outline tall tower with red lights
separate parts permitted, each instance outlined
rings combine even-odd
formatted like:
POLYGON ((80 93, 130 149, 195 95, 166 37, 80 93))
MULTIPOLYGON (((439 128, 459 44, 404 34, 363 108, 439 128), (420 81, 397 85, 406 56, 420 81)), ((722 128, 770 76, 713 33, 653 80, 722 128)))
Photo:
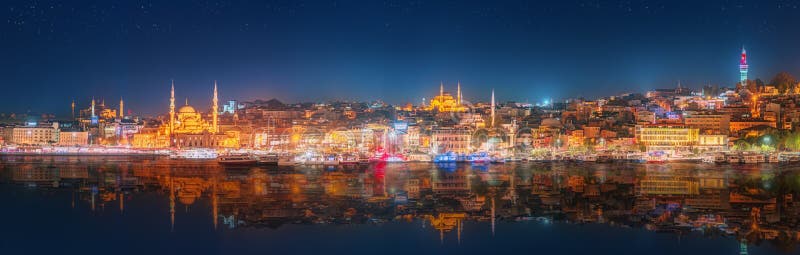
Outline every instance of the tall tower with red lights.
POLYGON ((745 50, 743 46, 742 49, 739 68, 740 70, 740 81, 743 86, 744 86, 748 78, 748 68, 746 51, 745 50))

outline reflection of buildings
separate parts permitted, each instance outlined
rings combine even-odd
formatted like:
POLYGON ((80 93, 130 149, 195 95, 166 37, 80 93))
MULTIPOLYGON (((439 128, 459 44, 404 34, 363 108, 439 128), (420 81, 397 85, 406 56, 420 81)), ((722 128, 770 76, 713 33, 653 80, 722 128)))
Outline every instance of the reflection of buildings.
POLYGON ((435 229, 439 231, 440 235, 440 239, 443 243, 444 234, 457 229, 458 240, 460 244, 462 228, 462 222, 466 217, 466 213, 439 213, 435 218, 431 215, 426 215, 425 218, 429 221, 431 226, 435 229))
POLYGON ((682 176, 672 172, 665 172, 648 171, 646 175, 640 180, 637 186, 637 193, 643 195, 699 195, 699 184, 696 179, 688 176, 682 176))
POLYGON ((535 165, 510 163, 482 168, 460 165, 451 171, 434 169, 430 164, 390 164, 379 167, 371 166, 326 168, 318 167, 299 167, 292 171, 277 167, 232 169, 224 169, 214 162, 197 162, 148 160, 132 160, 125 164, 93 158, 77 160, 73 157, 60 157, 49 161, 2 165, 12 182, 53 192, 60 189, 75 193, 85 205, 77 204, 76 209, 95 208, 94 215, 119 210, 127 215, 136 214, 141 208, 131 210, 124 207, 140 207, 145 200, 128 203, 145 195, 159 194, 165 199, 147 199, 158 202, 164 224, 169 216, 171 226, 177 231, 189 224, 203 224, 210 229, 221 223, 231 228, 243 226, 277 228, 284 224, 359 224, 397 220, 410 221, 421 218, 439 232, 441 239, 448 232, 461 230, 465 220, 495 223, 499 220, 548 222, 556 217, 574 222, 611 222, 631 226, 642 224, 656 231, 665 224, 671 227, 677 218, 697 226, 714 227, 699 218, 713 214, 716 219, 724 218, 729 226, 742 226, 732 231, 752 233, 761 239, 777 239, 783 236, 796 237, 797 231, 785 229, 786 223, 796 221, 799 203, 792 199, 796 194, 790 192, 778 199, 764 190, 762 184, 788 180, 781 176, 763 176, 714 171, 697 171, 680 164, 658 165, 565 164, 535 165), (397 194, 413 199, 398 204, 397 194), (202 220, 184 215, 196 213, 203 215, 202 220))

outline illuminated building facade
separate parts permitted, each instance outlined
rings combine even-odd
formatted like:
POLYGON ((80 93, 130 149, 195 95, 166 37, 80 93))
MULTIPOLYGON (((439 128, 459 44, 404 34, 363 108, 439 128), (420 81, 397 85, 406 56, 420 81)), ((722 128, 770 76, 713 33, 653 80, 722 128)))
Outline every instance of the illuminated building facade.
POLYGON ((89 144, 89 136, 88 132, 84 131, 62 131, 59 135, 58 145, 65 146, 81 146, 89 144))
POLYGON ((432 136, 433 146, 432 150, 438 153, 452 152, 457 153, 470 153, 471 137, 471 133, 469 129, 461 128, 456 128, 442 127, 434 130, 432 136))
POLYGON ((133 136, 134 140, 132 144, 136 147, 151 148, 156 148, 172 146, 181 147, 202 147, 211 148, 218 147, 235 148, 239 147, 239 132, 235 131, 220 132, 218 119, 217 106, 218 101, 217 92, 217 87, 215 82, 211 111, 211 121, 207 121, 202 114, 193 107, 189 105, 187 100, 186 104, 175 111, 175 100, 174 85, 172 85, 170 94, 169 119, 167 125, 163 125, 154 133, 140 133, 133 136))
POLYGON ((440 94, 431 99, 429 104, 425 109, 429 111, 436 110, 440 112, 466 112, 467 108, 462 103, 462 96, 461 92, 460 83, 458 85, 457 94, 455 99, 451 94, 444 92, 443 84, 440 84, 440 94))
POLYGON ((58 143, 60 138, 59 123, 52 123, 52 125, 33 125, 4 128, 4 140, 8 143, 23 145, 46 145, 58 143))
POLYGON ((684 115, 684 121, 687 126, 694 128, 698 128, 701 133, 708 134, 727 134, 729 130, 730 120, 730 115, 724 114, 713 114, 693 113, 694 112, 684 115))
POLYGON ((687 148, 698 144, 699 129, 675 125, 637 125, 635 129, 635 137, 637 142, 647 147, 648 150, 675 150, 687 148))

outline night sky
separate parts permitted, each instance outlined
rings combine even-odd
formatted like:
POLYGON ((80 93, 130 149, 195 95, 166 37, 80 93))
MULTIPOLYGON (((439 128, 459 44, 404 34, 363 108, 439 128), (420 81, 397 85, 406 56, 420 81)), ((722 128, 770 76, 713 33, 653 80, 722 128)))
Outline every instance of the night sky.
POLYGON ((381 99, 390 103, 417 103, 436 94, 441 80, 454 92, 456 82, 461 80, 466 100, 487 100, 492 87, 500 100, 537 102, 546 98, 595 97, 662 87, 674 87, 679 80, 686 86, 698 88, 708 83, 732 87, 738 79, 738 56, 743 44, 749 52, 750 76, 768 80, 778 71, 800 74, 800 3, 792 1, 493 1, 320 1, 12 1, 0 2, 0 14, 7 20, 1 26, 0 59, 3 89, 0 100, 0 112, 44 112, 68 115, 70 101, 75 99, 79 106, 88 106, 92 95, 115 107, 121 95, 126 100, 126 109, 143 115, 167 112, 170 79, 174 79, 179 104, 188 96, 190 104, 204 110, 209 106, 214 79, 219 81, 221 101, 277 98, 283 102, 381 99))

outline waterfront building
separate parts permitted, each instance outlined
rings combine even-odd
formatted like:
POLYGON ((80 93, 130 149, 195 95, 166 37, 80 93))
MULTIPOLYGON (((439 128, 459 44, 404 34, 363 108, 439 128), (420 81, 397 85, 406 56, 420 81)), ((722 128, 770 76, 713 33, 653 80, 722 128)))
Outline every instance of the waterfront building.
POLYGON ((699 129, 686 127, 681 125, 664 125, 657 124, 653 125, 637 125, 635 129, 635 137, 637 142, 647 147, 648 151, 660 150, 669 151, 690 149, 690 148, 698 143, 699 129))
POLYGON ((723 151, 728 149, 729 140, 727 135, 713 134, 714 135, 703 134, 698 135, 698 142, 697 146, 698 150, 705 151, 723 151))
POLYGON ((471 152, 470 146, 471 144, 471 134, 470 130, 465 128, 443 127, 438 127, 433 130, 432 141, 432 150, 437 153, 453 152, 456 153, 467 153, 471 152))
POLYGON ((89 133, 85 131, 61 131, 59 135, 59 139, 57 144, 63 146, 83 146, 89 144, 89 133))
POLYGON ((49 145, 58 143, 60 139, 59 123, 55 122, 47 124, 28 123, 28 125, 22 126, 7 127, 3 129, 5 142, 20 145, 49 145))

